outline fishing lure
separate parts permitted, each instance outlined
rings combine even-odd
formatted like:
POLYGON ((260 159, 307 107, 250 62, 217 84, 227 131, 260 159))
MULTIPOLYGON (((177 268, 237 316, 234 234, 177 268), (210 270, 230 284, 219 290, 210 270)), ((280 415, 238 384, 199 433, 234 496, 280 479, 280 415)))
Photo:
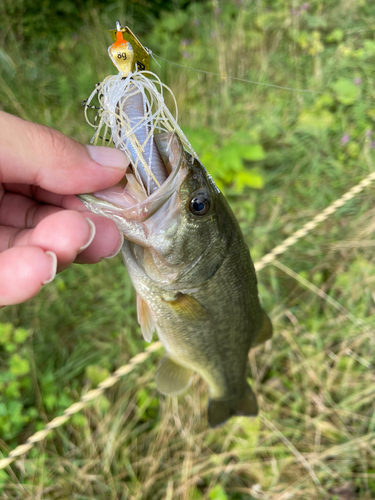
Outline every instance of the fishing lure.
POLYGON ((145 195, 150 195, 164 183, 169 173, 166 168, 165 163, 155 143, 154 135, 162 133, 173 133, 177 135, 185 150, 197 159, 197 155, 178 124, 178 112, 176 100, 171 89, 161 82, 157 75, 150 71, 150 51, 143 46, 128 27, 122 27, 117 20, 116 30, 109 30, 115 42, 108 48, 109 56, 119 74, 109 76, 99 83, 87 100, 83 102, 86 120, 96 131, 91 142, 97 144, 101 141, 124 151, 131 160, 136 178, 145 191, 145 195), (173 115, 166 105, 164 95, 166 91, 171 95, 175 108, 173 115), (93 123, 89 118, 88 110, 92 108, 98 109, 98 113, 93 123), (99 102, 99 107, 90 105, 96 96, 99 102))

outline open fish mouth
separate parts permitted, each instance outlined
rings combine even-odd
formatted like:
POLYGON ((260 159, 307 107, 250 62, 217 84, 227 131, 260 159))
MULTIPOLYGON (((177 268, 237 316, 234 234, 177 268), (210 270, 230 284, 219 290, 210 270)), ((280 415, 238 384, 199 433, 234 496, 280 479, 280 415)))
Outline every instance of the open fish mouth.
POLYGON ((179 189, 187 174, 184 150, 177 134, 168 132, 154 135, 154 140, 165 166, 168 176, 161 186, 156 189, 152 194, 148 195, 144 185, 132 166, 128 170, 121 182, 110 188, 92 193, 79 195, 79 199, 93 212, 106 216, 114 220, 127 238, 125 221, 142 224, 162 208, 179 189))

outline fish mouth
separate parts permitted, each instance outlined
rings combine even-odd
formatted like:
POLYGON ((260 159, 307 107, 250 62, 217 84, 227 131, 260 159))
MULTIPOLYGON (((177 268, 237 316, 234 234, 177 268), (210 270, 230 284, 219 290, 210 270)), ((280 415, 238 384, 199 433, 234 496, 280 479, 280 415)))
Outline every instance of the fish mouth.
POLYGON ((137 177, 131 165, 123 179, 113 187, 92 193, 79 195, 79 199, 92 211, 110 218, 116 222, 119 228, 130 239, 134 239, 124 231, 124 221, 141 224, 145 222, 153 215, 160 210, 179 189, 187 174, 184 148, 175 132, 156 134, 154 137, 155 143, 163 160, 168 173, 167 179, 151 195, 147 195, 146 189, 137 177))

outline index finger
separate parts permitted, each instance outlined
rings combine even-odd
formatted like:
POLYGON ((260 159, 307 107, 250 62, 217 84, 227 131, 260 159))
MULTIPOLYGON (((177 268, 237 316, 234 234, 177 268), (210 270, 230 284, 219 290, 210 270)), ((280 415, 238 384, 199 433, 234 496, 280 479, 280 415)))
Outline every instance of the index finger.
POLYGON ((4 112, 0 111, 0 174, 0 183, 19 183, 37 185, 47 190, 60 194, 76 194, 96 191, 116 184, 124 176, 129 160, 125 154, 117 149, 98 146, 85 146, 57 131, 47 127, 29 122, 4 112))

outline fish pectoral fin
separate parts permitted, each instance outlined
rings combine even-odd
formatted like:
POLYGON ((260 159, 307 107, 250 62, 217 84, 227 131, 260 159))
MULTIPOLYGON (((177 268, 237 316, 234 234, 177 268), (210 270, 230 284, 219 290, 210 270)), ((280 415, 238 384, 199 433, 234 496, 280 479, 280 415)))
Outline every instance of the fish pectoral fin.
POLYGON ((190 384, 193 375, 193 371, 180 365, 174 361, 166 354, 161 360, 158 366, 155 377, 158 390, 163 394, 171 396, 182 393, 190 384))
POLYGON ((247 386, 246 392, 242 396, 230 399, 213 399, 209 401, 208 410, 208 420, 211 427, 216 427, 225 423, 231 416, 256 416, 258 413, 258 407, 256 398, 250 386, 247 386))
POLYGON ((261 328, 258 333, 252 346, 253 347, 255 347, 268 340, 272 338, 273 332, 273 327, 271 322, 267 314, 263 311, 263 320, 261 328))
POLYGON ((151 312, 149 307, 142 297, 137 293, 137 314, 138 322, 140 325, 142 334, 145 340, 150 343, 152 339, 155 328, 155 323, 151 315, 151 312))
POLYGON ((166 301, 170 306, 173 311, 179 316, 188 320, 193 320, 204 321, 209 319, 209 314, 207 310, 200 304, 200 302, 193 297, 189 295, 179 292, 175 300, 170 301, 166 301))

